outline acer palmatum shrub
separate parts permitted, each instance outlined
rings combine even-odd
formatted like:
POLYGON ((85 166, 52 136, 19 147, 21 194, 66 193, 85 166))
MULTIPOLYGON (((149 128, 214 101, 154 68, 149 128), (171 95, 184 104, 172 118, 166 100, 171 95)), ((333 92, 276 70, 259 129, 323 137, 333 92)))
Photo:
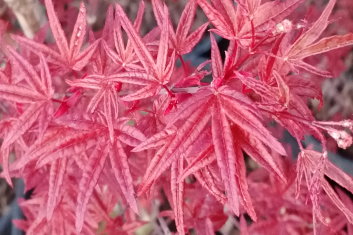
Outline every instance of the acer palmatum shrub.
POLYGON ((34 189, 32 198, 19 202, 26 218, 14 222, 28 234, 130 234, 136 231, 158 234, 174 232, 181 234, 211 234, 220 229, 238 228, 242 234, 353 234, 353 179, 327 159, 327 140, 334 139, 339 147, 346 148, 352 144, 353 121, 317 121, 306 104, 309 99, 322 100, 320 85, 323 79, 342 72, 344 63, 339 61, 350 51, 345 47, 353 44, 353 33, 335 35, 337 31, 344 32, 345 27, 329 28, 336 0, 330 0, 320 11, 304 0, 271 1, 251 0, 188 0, 176 26, 169 16, 168 8, 162 0, 151 0, 157 26, 145 35, 140 34, 145 5, 141 0, 136 17, 131 21, 119 5, 109 6, 103 30, 92 31, 87 23, 85 3, 81 3, 77 13, 73 14, 74 7, 70 5, 70 14, 66 13, 69 1, 44 0, 49 26, 41 28, 32 41, 18 33, 8 34, 5 22, 1 22, 1 57, 0 84, 1 112, 0 133, 3 140, 1 146, 2 176, 12 185, 11 177, 23 178, 27 189, 34 189), (191 52, 204 36, 211 40, 211 59, 196 67, 182 57, 191 52), (300 148, 299 156, 291 156, 291 151, 279 140, 285 129, 295 138, 300 148), (322 144, 322 150, 318 151, 304 145, 302 140, 310 134, 322 144), (201 8, 209 21, 196 27, 193 24, 195 13, 201 8), (223 58, 216 42, 219 37, 230 41, 223 58), (310 22, 305 15, 309 8, 316 17, 310 22), (327 52, 341 48, 339 55, 327 52), (54 40, 46 39, 47 28, 54 40), (212 82, 206 82, 205 78, 212 76, 212 82))

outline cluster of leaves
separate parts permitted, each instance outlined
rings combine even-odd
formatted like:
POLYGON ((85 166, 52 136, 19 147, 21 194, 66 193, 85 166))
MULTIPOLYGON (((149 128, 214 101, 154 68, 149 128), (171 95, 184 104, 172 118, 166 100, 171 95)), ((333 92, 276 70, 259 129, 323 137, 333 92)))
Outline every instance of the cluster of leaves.
POLYGON ((35 189, 32 198, 20 203, 27 219, 15 223, 29 234, 127 234, 146 224, 155 224, 155 229, 165 233, 169 232, 166 220, 173 220, 180 235, 192 230, 200 234, 212 234, 224 225, 227 218, 240 217, 240 222, 232 221, 245 234, 270 234, 265 231, 275 231, 279 234, 325 233, 342 231, 345 227, 352 234, 353 204, 345 192, 332 186, 332 181, 353 193, 353 179, 331 163, 327 158, 326 139, 333 138, 343 149, 351 145, 353 121, 329 122, 316 121, 307 105, 308 98, 322 100, 318 79, 332 75, 314 56, 353 44, 353 33, 322 37, 337 0, 330 0, 318 18, 312 24, 292 16, 296 9, 305 5, 305 0, 270 1, 252 0, 188 0, 176 28, 172 23, 166 4, 161 0, 151 0, 157 26, 144 36, 140 32, 145 6, 142 0, 136 16, 132 22, 118 4, 108 9, 104 28, 97 32, 90 31, 86 21, 86 6, 81 3, 69 42, 57 16, 52 0, 44 0, 54 44, 45 39, 45 30, 39 31, 34 41, 14 33, 10 38, 1 37, 2 65, 0 76, 1 119, 0 124, 2 175, 12 185, 11 177, 24 178, 27 189, 35 189), (211 37, 211 59, 194 68, 183 56, 191 52, 203 37, 211 37), (300 153, 296 162, 291 161, 291 156, 268 126, 269 122, 275 122, 279 130, 287 130, 298 142, 300 153), (320 141, 323 147, 321 153, 305 147, 301 144, 306 135, 312 135, 320 141), (193 22, 197 9, 202 9, 209 20, 195 28, 193 22), (218 37, 230 42, 223 59, 217 44, 218 37), (253 161, 259 166, 249 172, 246 163, 253 161), (170 205, 171 210, 160 210, 156 204, 170 205), (213 77, 209 84, 203 79, 213 77), (246 222, 244 215, 252 219, 246 222))

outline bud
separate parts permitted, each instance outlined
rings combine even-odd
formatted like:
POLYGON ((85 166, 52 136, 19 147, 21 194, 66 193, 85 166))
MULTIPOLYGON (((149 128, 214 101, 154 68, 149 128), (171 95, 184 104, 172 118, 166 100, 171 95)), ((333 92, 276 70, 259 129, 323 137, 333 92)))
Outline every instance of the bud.
POLYGON ((348 128, 352 131, 353 131, 353 120, 343 120, 341 123, 343 127, 348 128))
POLYGON ((328 134, 334 139, 335 139, 339 147, 345 149, 351 145, 352 145, 352 138, 347 132, 340 130, 336 130, 332 131, 329 131, 328 134))
POLYGON ((287 33, 291 31, 292 29, 292 22, 290 20, 286 19, 276 25, 275 33, 279 34, 280 33, 287 33))

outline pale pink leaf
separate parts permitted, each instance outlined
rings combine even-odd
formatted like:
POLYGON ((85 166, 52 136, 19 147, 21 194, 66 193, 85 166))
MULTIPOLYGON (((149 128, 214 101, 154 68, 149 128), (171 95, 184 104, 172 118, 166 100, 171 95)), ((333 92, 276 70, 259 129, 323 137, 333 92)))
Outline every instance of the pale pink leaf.
POLYGON ((339 168, 329 161, 326 162, 325 175, 328 177, 333 180, 341 186, 347 189, 348 191, 353 192, 353 178, 344 172, 339 168))
POLYGON ((183 41, 182 45, 179 46, 179 52, 177 53, 184 54, 190 53, 197 43, 199 43, 203 35, 209 24, 207 23, 205 23, 198 28, 192 33, 183 41))
POLYGON ((45 88, 41 82, 41 80, 37 73, 32 65, 28 62, 18 53, 13 49, 11 47, 7 47, 7 49, 10 55, 10 59, 14 60, 15 62, 19 67, 18 69, 20 69, 23 73, 25 79, 30 86, 36 91, 41 94, 46 94, 45 89, 45 88))
POLYGON ((110 160, 115 177, 119 184, 120 188, 124 195, 124 196, 132 210, 136 213, 138 213, 138 209, 135 197, 135 194, 133 186, 133 180, 131 175, 129 166, 128 162, 128 158, 123 147, 119 141, 116 141, 113 145, 112 149, 109 155, 110 155, 110 160))
POLYGON ((154 60, 152 56, 146 47, 141 38, 136 31, 127 17, 123 9, 118 5, 116 5, 116 12, 122 25, 133 45, 134 46, 135 52, 139 58, 145 69, 150 72, 155 72, 155 67, 154 60))
POLYGON ((42 84, 43 82, 45 89, 47 98, 48 97, 52 97, 50 96, 54 93, 52 85, 52 81, 51 74, 50 74, 48 65, 43 55, 41 54, 39 56, 40 58, 41 70, 42 84))
POLYGON ((201 89, 184 101, 178 105, 177 109, 173 112, 171 112, 169 116, 167 125, 168 127, 174 125, 178 120, 187 118, 188 117, 192 114, 197 107, 201 105, 209 99, 212 95, 212 91, 209 89, 201 89))
POLYGON ((94 113, 96 110, 99 104, 104 96, 105 92, 105 90, 106 89, 102 88, 100 89, 96 92, 96 93, 91 99, 88 105, 87 106, 87 112, 92 113, 94 113))
POLYGON ((212 67, 213 79, 216 80, 222 77, 224 72, 223 71, 223 66, 221 57, 220 52, 218 47, 217 42, 214 37, 212 33, 210 34, 211 44, 211 49, 212 67))
POLYGON ((164 1, 163 0, 163 4, 161 0, 153 0, 153 5, 152 3, 153 11, 159 29, 161 29, 163 28, 162 24, 167 23, 169 28, 169 38, 172 42, 173 45, 177 44, 176 43, 176 37, 172 23, 169 18, 168 16, 167 21, 168 22, 165 22, 164 13, 164 6, 166 5, 164 1))
POLYGON ((345 204, 343 203, 334 190, 331 186, 326 180, 322 179, 321 181, 321 185, 324 190, 328 196, 337 207, 345 216, 349 222, 350 223, 352 224, 353 222, 353 212, 349 210, 345 204))
POLYGON ((227 38, 230 39, 234 37, 235 36, 235 32, 233 30, 233 26, 228 24, 228 23, 224 16, 219 13, 207 0, 197 0, 198 5, 200 6, 209 20, 214 26, 220 32, 227 38))
POLYGON ((168 21, 168 10, 166 6, 164 6, 163 11, 163 21, 161 31, 161 35, 159 43, 158 53, 157 56, 156 67, 160 81, 163 82, 164 76, 164 70, 166 66, 168 55, 169 32, 168 21))
POLYGON ((117 137, 119 141, 120 141, 125 144, 129 146, 134 147, 138 146, 141 142, 142 141, 137 140, 136 138, 131 137, 131 136, 124 133, 120 133, 118 137, 117 137))
MULTIPOLYGON (((275 1, 270 1, 263 4, 259 6, 253 15, 253 23, 254 27, 258 30, 262 30, 266 28, 270 23, 275 24, 281 21, 295 10, 299 5, 306 0, 293 0, 291 1, 285 1, 281 2, 275 1)), ((251 22, 247 21, 241 29, 239 33, 240 35, 244 35, 251 30, 251 22)))
MULTIPOLYGON (((109 98, 109 94, 106 94, 102 97, 104 97, 103 103, 104 111, 104 115, 106 120, 109 133, 110 141, 113 142, 114 142, 114 137, 115 135, 113 123, 112 108, 111 99, 109 98)), ((106 90, 107 93, 111 92, 108 90, 106 90)))
POLYGON ((44 102, 36 102, 38 103, 31 104, 25 111, 16 121, 13 125, 9 132, 5 135, 2 145, 5 148, 9 146, 13 143, 22 135, 31 128, 32 125, 36 122, 39 115, 42 111, 44 107, 45 107, 44 102))
POLYGON ((83 2, 81 2, 78 15, 72 34, 70 41, 69 47, 70 53, 70 60, 75 59, 78 55, 82 46, 85 37, 86 31, 86 8, 83 2))
POLYGON ((66 80, 66 83, 72 87, 78 87, 88 89, 93 89, 97 90, 102 89, 102 85, 101 84, 103 79, 101 79, 101 81, 97 79, 96 80, 94 75, 91 76, 89 76, 83 79, 70 80, 66 80))
POLYGON ((180 158, 171 164, 171 185, 172 199, 175 218, 178 233, 183 235, 185 234, 184 227, 184 219, 183 204, 184 186, 184 182, 181 182, 178 180, 181 175, 181 173, 183 170, 183 159, 180 158))
MULTIPOLYGON (((116 53, 110 48, 109 47, 106 42, 106 41, 103 40, 102 43, 103 43, 103 47, 105 51, 109 57, 114 63, 118 64, 122 64, 122 59, 120 55, 116 53)), ((116 38, 116 36, 113 37, 116 38)), ((116 50, 118 50, 117 48, 116 50)), ((121 53, 120 51, 119 53, 121 53)), ((114 34, 115 36, 115 33, 114 34)))
POLYGON ((123 133, 134 138, 138 141, 141 142, 141 141, 145 141, 146 139, 145 135, 137 128, 135 126, 129 125, 126 121, 122 121, 124 122, 118 124, 117 127, 119 130, 121 135, 123 133))
POLYGON ((195 16, 197 5, 196 1, 188 1, 185 6, 179 21, 176 32, 176 41, 179 42, 184 42, 187 37, 189 31, 193 22, 195 16))
POLYGON ((66 37, 64 32, 56 15, 52 0, 45 0, 45 4, 49 21, 50 27, 51 29, 61 55, 64 58, 70 58, 69 51, 69 49, 66 37))
POLYGON ((235 26, 236 25, 235 22, 237 22, 236 10, 235 7, 234 0, 220 0, 221 4, 222 4, 226 14, 227 14, 227 18, 229 22, 229 25, 233 27, 232 28, 233 32, 236 32, 237 30, 235 26))
POLYGON ((156 148, 164 144, 169 139, 167 138, 172 136, 176 133, 177 129, 173 126, 169 128, 166 128, 162 131, 152 136, 146 140, 144 141, 133 149, 131 150, 134 152, 140 152, 144 150, 155 148, 156 148))
POLYGON ((62 66, 66 64, 66 60, 64 61, 62 56, 58 53, 45 45, 40 43, 38 43, 27 38, 19 36, 20 35, 12 35, 13 38, 20 44, 34 53, 40 53, 44 54, 51 63, 54 63, 62 66))
POLYGON ((216 159, 214 152, 213 146, 209 146, 209 147, 202 151, 198 156, 194 157, 192 160, 184 170, 181 175, 179 179, 179 181, 180 181, 184 180, 187 176, 193 174, 201 169, 215 161, 216 159))
POLYGON ((140 188, 140 194, 146 191, 157 178, 174 162, 176 158, 181 156, 187 149, 190 146, 197 140, 200 134, 205 127, 209 120, 211 115, 207 113, 209 103, 205 103, 203 106, 195 110, 193 114, 187 119, 186 119, 184 123, 178 130, 174 138, 172 138, 161 148, 159 150, 153 158, 148 167, 145 174, 143 184, 140 188))
POLYGON ((31 146, 30 148, 25 154, 26 157, 20 159, 13 164, 15 168, 13 169, 20 169, 28 163, 28 162, 43 156, 49 156, 54 153, 62 150, 79 144, 84 143, 92 139, 94 139, 98 136, 102 135, 102 132, 95 129, 88 131, 76 130, 62 127, 57 130, 53 130, 46 136, 45 136, 43 140, 39 141, 31 146))
POLYGON ((265 144, 272 148, 274 150, 282 155, 286 155, 286 152, 283 147, 272 135, 263 125, 259 119, 250 112, 242 107, 240 103, 237 103, 234 99, 231 103, 229 100, 224 98, 221 100, 222 104, 222 109, 230 119, 234 123, 240 127, 247 132, 252 134, 253 136, 257 138, 265 144))
POLYGON ((319 54, 323 53, 343 47, 353 45, 353 33, 348 33, 350 34, 340 35, 336 35, 329 37, 324 38, 313 44, 304 48, 304 49, 299 51, 297 55, 291 56, 291 58, 302 59, 303 59, 310 56, 319 54))
POLYGON ((157 80, 150 76, 146 73, 144 72, 132 71, 130 72, 123 72, 111 75, 106 77, 109 81, 121 82, 126 83, 138 85, 149 85, 153 83, 156 83, 157 80))
POLYGON ((75 223, 76 231, 79 232, 82 230, 84 223, 84 219, 87 208, 88 203, 91 196, 97 183, 104 166, 107 157, 109 152, 109 146, 103 141, 99 141, 96 146, 89 158, 84 170, 82 177, 79 184, 79 191, 77 199, 76 214, 76 221, 75 223))
POLYGON ((122 100, 125 101, 132 101, 139 100, 143 99, 148 98, 157 94, 161 88, 157 86, 157 87, 154 85, 148 85, 133 93, 123 97, 122 100))
POLYGON ((274 172, 282 181, 286 182, 286 179, 283 172, 282 171, 274 157, 268 151, 264 145, 257 139, 252 137, 251 134, 247 133, 237 133, 239 136, 239 141, 241 144, 242 149, 248 154, 257 162, 264 167, 270 172, 274 172))
POLYGON ((201 185, 204 188, 218 201, 222 204, 226 204, 227 200, 226 196, 225 196, 222 188, 219 188, 217 184, 215 179, 207 168, 207 166, 199 171, 194 173, 194 175, 197 180, 201 185))
POLYGON ((64 179, 68 160, 65 156, 65 158, 58 159, 50 166, 49 181, 48 199, 47 204, 47 220, 50 221, 52 217, 54 211, 57 205, 62 189, 62 187, 64 183, 64 179))
POLYGON ((290 61, 293 65, 302 69, 303 69, 308 72, 311 73, 324 77, 332 77, 332 73, 328 72, 329 71, 322 70, 303 61, 299 60, 292 60, 294 61, 290 61))
POLYGON ((287 108, 290 100, 290 93, 288 85, 285 82, 282 77, 277 71, 273 70, 273 74, 276 80, 278 86, 280 98, 280 102, 287 108))
POLYGON ((111 4, 108 8, 106 15, 106 18, 102 32, 102 38, 106 41, 110 43, 111 41, 111 35, 114 34, 114 6, 111 4))
POLYGON ((67 158, 71 156, 76 152, 72 149, 68 148, 69 149, 64 149, 60 151, 47 155, 43 155, 37 160, 35 168, 38 169, 39 169, 48 164, 51 164, 55 161, 62 158, 67 158))
POLYGON ((71 64, 73 70, 79 71, 83 69, 87 64, 90 60, 92 56, 100 42, 100 40, 97 40, 85 49, 74 58, 72 59, 71 64))
POLYGON ((238 105, 250 112, 255 116, 261 120, 262 119, 258 108, 252 100, 247 96, 242 93, 239 92, 230 87, 225 85, 221 87, 217 90, 222 94, 222 98, 229 100, 229 102, 234 102, 238 103, 238 105))
POLYGON ((319 18, 308 30, 299 37, 290 49, 288 53, 289 55, 295 54, 299 51, 306 48, 306 46, 310 45, 311 44, 318 39, 323 32, 326 28, 329 22, 328 19, 333 9, 336 2, 336 0, 330 0, 319 18))
POLYGON ((43 96, 29 89, 19 86, 7 84, 0 84, 0 98, 6 100, 21 103, 34 103, 43 100, 44 98, 43 96))
POLYGON ((176 58, 176 52, 174 49, 172 53, 170 56, 168 56, 170 60, 164 69, 164 74, 163 78, 164 84, 169 83, 174 71, 176 58))
POLYGON ((252 220, 256 222, 257 218, 255 210, 249 193, 248 188, 246 173, 246 168, 242 151, 239 145, 238 144, 237 146, 238 142, 235 142, 235 153, 236 157, 235 160, 236 176, 238 183, 239 191, 242 201, 244 207, 251 218, 252 220))
POLYGON ((212 110, 212 137, 218 166, 220 169, 222 180, 224 184, 225 189, 228 201, 228 205, 229 207, 235 215, 239 216, 239 198, 236 179, 236 170, 235 165, 236 157, 234 149, 233 138, 229 124, 224 112, 221 108, 221 105, 217 102, 214 106, 212 110))

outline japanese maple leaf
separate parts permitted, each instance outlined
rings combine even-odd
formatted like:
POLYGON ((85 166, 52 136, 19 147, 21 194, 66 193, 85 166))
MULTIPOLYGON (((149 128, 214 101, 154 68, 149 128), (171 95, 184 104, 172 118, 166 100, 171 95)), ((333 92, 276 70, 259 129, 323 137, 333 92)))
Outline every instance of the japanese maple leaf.
MULTIPOLYGON (((113 79, 107 79, 107 76, 116 72, 116 68, 112 65, 108 55, 105 52, 105 50, 102 46, 97 48, 97 51, 93 57, 91 61, 91 66, 89 70, 93 74, 84 77, 80 79, 71 80, 67 79, 66 83, 70 85, 72 90, 76 90, 76 92, 82 93, 88 90, 92 90, 96 91, 94 95, 91 98, 85 110, 92 115, 99 107, 103 107, 103 111, 102 111, 107 123, 110 135, 110 139, 113 140, 114 131, 113 124, 113 120, 118 119, 119 109, 119 99, 118 92, 120 92, 122 85, 121 83, 116 81, 113 79), (101 106, 98 104, 102 104, 101 106)), ((105 40, 102 44, 106 45, 105 40)))
POLYGON ((168 12, 166 6, 164 8, 164 19, 163 28, 161 29, 161 33, 156 62, 153 57, 129 20, 120 5, 116 5, 116 12, 120 20, 122 25, 133 45, 136 54, 144 68, 145 72, 142 73, 140 79, 137 75, 137 79, 129 79, 130 75, 121 77, 122 75, 117 74, 116 79, 122 82, 139 85, 143 85, 144 87, 132 94, 123 97, 123 100, 128 101, 137 100, 153 96, 159 92, 163 88, 169 89, 166 86, 169 82, 173 72, 175 63, 175 52, 173 52, 171 56, 168 53, 169 45, 168 47, 169 37, 168 12))
POLYGON ((58 65, 67 69, 80 70, 86 66, 94 52, 100 41, 99 39, 82 51, 81 50, 84 41, 87 28, 86 17, 86 8, 83 2, 81 3, 78 16, 70 39, 70 43, 68 43, 63 30, 56 15, 52 0, 45 0, 45 4, 49 21, 50 27, 52 31, 59 52, 55 51, 47 46, 28 39, 23 37, 17 36, 13 36, 16 40, 27 48, 35 53, 40 52, 47 56, 50 62, 58 65))
MULTIPOLYGON (((323 101, 321 91, 317 87, 321 84, 315 84, 315 82, 296 75, 286 76, 284 72, 280 73, 280 69, 276 63, 276 58, 273 56, 268 56, 267 58, 263 58, 267 61, 261 65, 259 74, 262 79, 255 81, 251 78, 242 79, 243 83, 248 83, 253 90, 264 98, 271 98, 268 100, 272 100, 272 104, 267 107, 271 107, 275 101, 275 97, 278 97, 283 109, 289 108, 298 111, 299 115, 311 119, 312 117, 311 113, 306 104, 307 98, 315 98, 319 100, 321 105, 323 101), (279 96, 273 95, 271 86, 279 88, 277 92, 279 96), (253 80, 252 84, 249 84, 249 80, 253 80)), ((283 32, 275 41, 271 50, 271 54, 277 56, 281 48, 281 41, 285 38, 285 34, 283 32)), ((241 78, 242 74, 238 77, 241 78)))
MULTIPOLYGON (((165 143, 157 152, 146 171, 140 192, 144 192, 174 161, 183 155, 187 150, 199 137, 211 120, 212 130, 212 137, 217 163, 221 173, 228 200, 228 204, 235 214, 239 214, 239 194, 244 198, 244 202, 251 203, 247 194, 247 188, 243 172, 245 169, 242 161, 235 162, 235 159, 242 159, 241 147, 234 144, 232 131, 230 127, 230 122, 246 132, 252 134, 252 138, 259 141, 283 154, 286 154, 280 144, 273 138, 269 132, 262 124, 255 113, 256 108, 246 97, 241 94, 234 91, 227 86, 223 86, 214 91, 211 89, 205 89, 193 95, 193 97, 180 106, 175 120, 168 123, 171 125, 179 120, 185 120, 185 122, 179 126, 176 132, 172 132, 169 139, 162 131, 146 141, 156 143, 161 142, 161 135, 164 135, 165 143)), ((275 165, 271 159, 263 159, 274 168, 278 172, 275 165)), ((251 205, 247 204, 246 207, 251 210, 250 214, 255 215, 251 205)), ((261 149, 257 151, 264 153, 261 149)), ((267 158, 271 156, 263 155, 267 158)))
POLYGON ((274 24, 281 21, 300 5, 304 0, 285 1, 281 2, 275 1, 270 1, 263 4, 258 0, 241 0, 235 1, 239 4, 236 6, 232 0, 211 0, 210 2, 206 0, 197 0, 198 5, 202 8, 209 20, 216 28, 211 30, 224 38, 231 40, 237 39, 239 40, 244 39, 255 38, 255 30, 260 31, 269 27, 269 24, 274 24))
POLYGON ((114 133, 113 120, 118 119, 119 105, 119 100, 116 87, 117 83, 112 80, 106 79, 104 75, 98 78, 99 77, 95 76, 93 78, 89 78, 79 79, 72 81, 68 80, 66 81, 71 87, 88 89, 92 89, 97 91, 90 101, 86 108, 89 113, 94 113, 99 105, 101 102, 103 106, 103 113, 106 120, 109 131, 110 140, 113 142, 114 137, 114 133))
MULTIPOLYGON (((336 187, 335 190, 343 203, 347 208, 349 211, 353 211, 353 205, 352 200, 346 192, 345 192, 341 189, 336 187)), ((338 222, 337 223, 341 224, 341 228, 337 228, 336 232, 337 231, 338 231, 346 226, 347 226, 348 234, 351 233, 353 233, 353 226, 349 221, 344 218, 345 216, 341 214, 337 215, 335 212, 335 215, 331 217, 338 222), (345 223, 342 223, 342 221, 345 221, 345 223)), ((337 210, 336 207, 335 209, 337 210)))
POLYGON ((312 82, 308 82, 305 78, 298 79, 298 78, 283 77, 275 70, 273 70, 273 74, 268 81, 262 81, 264 80, 254 78, 243 72, 237 72, 235 73, 238 79, 249 89, 253 90, 258 95, 256 104, 258 108, 272 115, 275 120, 289 131, 294 136, 299 140, 309 133, 319 139, 324 143, 326 141, 318 128, 312 125, 312 123, 315 119, 311 111, 307 105, 307 97, 320 98, 320 93, 313 86, 312 82))
POLYGON ((344 35, 336 35, 328 37, 323 38, 318 41, 317 40, 329 24, 329 20, 328 19, 334 7, 336 0, 330 0, 323 12, 316 22, 305 32, 288 48, 282 57, 282 60, 287 63, 294 67, 301 68, 311 73, 326 77, 330 77, 331 75, 329 72, 321 70, 303 61, 307 57, 319 54, 343 47, 353 44, 353 33, 349 33, 344 35))
MULTIPOLYGON (((179 234, 185 234, 185 230, 184 226, 188 226, 198 220, 214 220, 216 226, 223 223, 226 217, 218 216, 212 216, 217 214, 217 210, 223 208, 221 203, 217 202, 214 197, 209 197, 207 191, 197 194, 197 199, 195 192, 204 190, 200 181, 198 185, 192 184, 185 184, 184 180, 180 180, 180 176, 182 175, 184 166, 184 158, 179 158, 171 165, 170 182, 170 188, 167 184, 165 188, 168 200, 171 202, 174 214, 173 218, 175 219, 177 228, 179 234), (209 210, 209 206, 211 207, 216 210, 209 210), (197 200, 189 200, 189 198, 193 198, 197 200)), ((202 234, 210 234, 214 231, 212 223, 207 223, 207 228, 198 227, 197 229, 201 231, 208 231, 202 234)), ((200 172, 196 172, 195 175, 197 181, 202 178, 199 178, 200 172)), ((184 155, 189 155, 189 153, 184 153, 184 155)))
POLYGON ((158 0, 153 0, 152 3, 153 8, 156 20, 161 29, 166 19, 169 26, 169 38, 176 52, 180 56, 189 53, 194 47, 201 39, 209 23, 205 23, 197 28, 195 31, 189 34, 189 32, 193 22, 195 16, 197 5, 196 1, 188 1, 184 8, 179 21, 177 28, 175 32, 173 27, 169 19, 164 17, 164 12, 163 14, 164 9, 162 1, 158 0))
POLYGON ((185 234, 184 230, 183 207, 184 184, 184 182, 179 182, 179 178, 183 170, 183 164, 184 160, 180 158, 176 162, 172 163, 171 170, 171 182, 172 202, 173 206, 176 220, 176 224, 178 232, 183 235, 185 234))
MULTIPOLYGON (((311 150, 302 150, 299 156, 297 167, 297 185, 299 185, 304 175, 305 182, 306 182, 313 205, 313 214, 325 224, 325 220, 321 213, 319 206, 320 195, 319 193, 322 189, 332 201, 339 210, 346 216, 347 220, 351 223, 353 222, 353 212, 344 204, 330 184, 325 177, 326 176, 351 192, 353 189, 352 178, 348 175, 342 171, 329 161, 326 156, 318 152, 311 150)), ((299 189, 299 186, 296 187, 299 189)))
POLYGON ((3 164, 5 177, 11 186, 11 182, 8 170, 8 158, 10 146, 14 143, 32 127, 35 122, 39 121, 39 136, 43 135, 50 119, 51 118, 39 118, 44 115, 50 117, 53 110, 51 98, 54 92, 52 85, 52 80, 47 63, 42 55, 40 55, 40 76, 37 72, 34 67, 11 47, 7 47, 8 52, 8 56, 13 64, 21 71, 23 78, 27 84, 26 85, 3 83, 0 84, 0 98, 4 99, 8 101, 15 102, 19 104, 23 104, 27 106, 26 110, 13 122, 9 131, 5 134, 3 142, 1 146, 1 152, 3 159, 3 164))
POLYGON ((190 187, 186 188, 185 193, 185 198, 195 198, 195 200, 186 201, 187 207, 185 215, 186 219, 186 224, 191 224, 195 223, 198 224, 195 229, 198 234, 203 234, 208 235, 215 234, 213 233, 222 227, 227 218, 224 214, 220 213, 224 209, 223 205, 218 202, 211 197, 199 186, 197 187, 190 187), (200 193, 200 191, 204 191, 204 192, 200 193))
MULTIPOLYGON (((42 202, 46 200, 48 192, 45 187, 49 180, 46 174, 41 174, 37 173, 37 175, 41 176, 40 181, 35 190, 35 196, 27 200, 22 200, 19 202, 27 220, 18 220, 14 221, 19 228, 24 229, 30 234, 36 234, 40 235, 49 234, 57 235, 68 234, 77 234, 74 223, 67 224, 67 220, 74 221, 75 219, 75 199, 77 192, 77 178, 79 175, 76 171, 66 171, 65 184, 62 185, 62 191, 60 201, 57 206, 53 217, 49 219, 46 216, 47 204, 42 202)), ((139 222, 135 216, 129 216, 129 218, 121 218, 124 216, 120 216, 113 218, 111 216, 111 211, 116 205, 116 190, 111 190, 103 191, 96 187, 93 192, 92 199, 89 204, 86 216, 85 215, 84 225, 80 234, 91 234, 98 229, 100 221, 104 221, 106 223, 105 232, 112 234, 131 234, 131 231, 144 224, 144 222, 139 222)), ((104 183, 108 183, 106 179, 104 183)))
MULTIPOLYGON (((146 171, 143 182, 140 188, 140 193, 146 191, 155 180, 174 162, 179 158, 186 158, 191 146, 195 144, 196 140, 209 128, 211 128, 212 140, 215 156, 221 175, 228 201, 228 205, 235 214, 239 215, 239 204, 241 199, 245 208, 255 221, 256 217, 247 188, 248 188, 245 177, 245 166, 243 160, 241 148, 245 149, 252 156, 260 162, 283 178, 283 174, 264 146, 272 148, 280 154, 285 155, 285 151, 281 145, 270 133, 263 125, 256 106, 247 97, 228 86, 222 84, 222 78, 225 74, 220 55, 215 39, 211 36, 212 54, 212 68, 214 80, 211 87, 201 89, 186 101, 182 103, 176 112, 172 114, 172 118, 168 120, 167 126, 165 130, 151 137, 139 146, 137 146, 133 151, 140 151, 144 149, 157 146, 162 145, 157 151, 146 171), (231 124, 236 127, 239 131, 245 133, 243 142, 234 141, 231 124)), ((202 162, 213 151, 210 150, 197 159, 202 162)))
MULTIPOLYGON (((311 112, 308 108, 305 100, 300 99, 291 89, 292 87, 287 84, 288 79, 284 79, 281 75, 274 70, 271 78, 272 82, 270 80, 266 82, 255 78, 251 77, 251 75, 243 72, 235 72, 238 79, 242 81, 243 85, 245 85, 247 89, 252 90, 259 96, 257 106, 263 110, 265 110, 270 113, 280 115, 281 112, 287 112, 307 118, 308 121, 313 119, 311 112)), ((311 83, 303 81, 303 85, 311 83)))
MULTIPOLYGON (((73 155, 77 156, 77 151, 81 151, 85 152, 87 148, 91 148, 90 141, 96 141, 98 144, 93 147, 94 149, 90 155, 86 164, 80 160, 80 155, 75 159, 82 168, 83 172, 80 182, 77 199, 76 216, 76 227, 77 231, 81 231, 88 202, 103 170, 107 160, 109 157, 112 171, 126 200, 135 213, 138 211, 134 195, 133 185, 125 148, 124 144, 135 146, 146 138, 140 131, 133 127, 126 124, 127 119, 123 118, 114 122, 114 137, 113 142, 109 141, 109 129, 104 125, 85 120, 72 120, 64 121, 65 125, 54 128, 41 140, 39 140, 30 147, 23 157, 15 161, 11 166, 12 171, 22 168, 31 163, 35 163, 37 169, 51 163, 53 168, 56 161, 65 159, 73 155)), ((47 216, 51 216, 58 201, 57 199, 60 194, 61 185, 59 180, 66 172, 57 168, 53 173, 51 178, 49 187, 52 194, 49 194, 47 216)), ((65 166, 61 163, 60 167, 65 166)))
MULTIPOLYGON (((105 50, 107 54, 116 64, 120 66, 119 70, 125 70, 129 71, 144 70, 138 63, 138 59, 133 51, 134 49, 131 39, 128 38, 126 46, 125 45, 123 35, 122 33, 120 20, 114 20, 112 23, 114 24, 113 28, 113 32, 114 44, 115 51, 111 49, 106 41, 103 41, 103 45, 105 50)), ((142 20, 145 6, 143 1, 141 1, 139 7, 135 21, 133 26, 138 33, 140 30, 142 20)))
POLYGON ((243 14, 246 16, 247 20, 242 21, 238 21, 239 34, 243 37, 251 32, 255 30, 259 32, 268 30, 270 28, 279 23, 294 11, 297 7, 305 1, 303 0, 298 0, 288 1, 288 0, 280 2, 272 1, 261 4, 261 0, 237 0, 241 9, 247 13, 243 14))

